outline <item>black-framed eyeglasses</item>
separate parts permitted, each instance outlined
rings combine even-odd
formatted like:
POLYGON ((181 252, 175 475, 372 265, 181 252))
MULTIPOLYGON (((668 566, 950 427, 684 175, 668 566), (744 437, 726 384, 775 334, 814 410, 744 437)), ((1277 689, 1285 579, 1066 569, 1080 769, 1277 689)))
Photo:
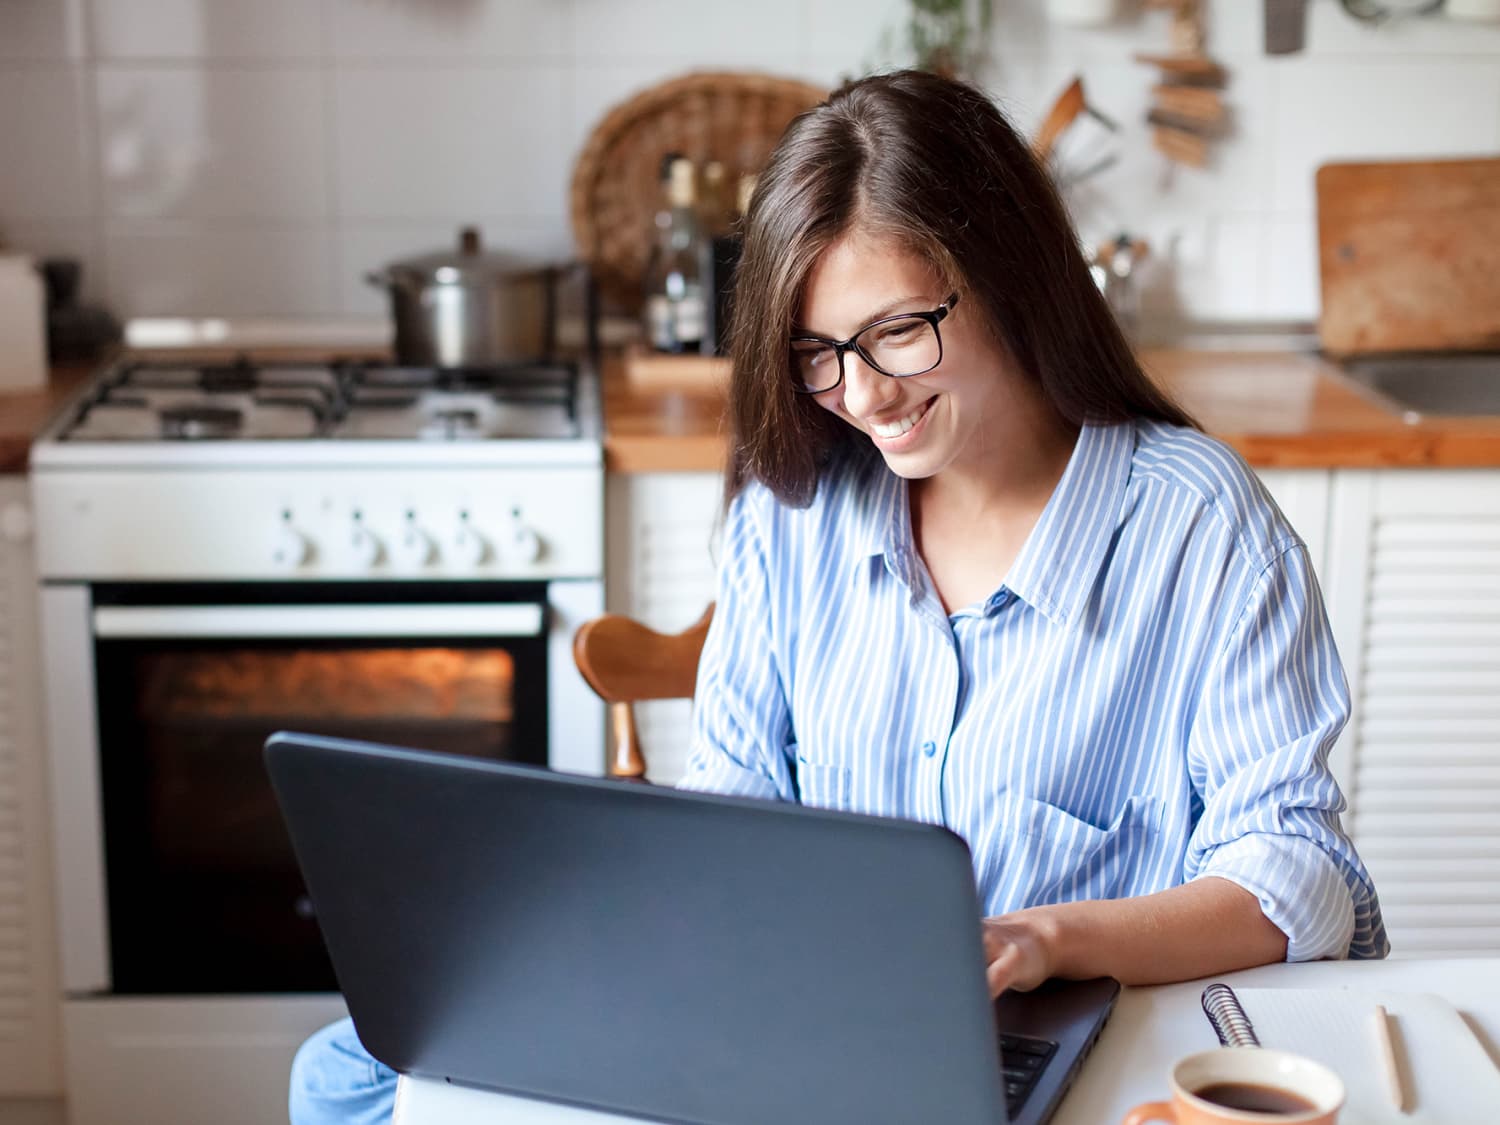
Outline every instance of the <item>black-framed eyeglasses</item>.
POLYGON ((844 379, 844 355, 851 350, 877 372, 890 377, 901 378, 923 374, 936 368, 942 362, 943 348, 938 326, 958 302, 959 296, 955 291, 937 308, 929 311, 897 314, 881 318, 865 326, 844 342, 813 335, 797 335, 790 338, 790 368, 794 387, 799 393, 816 394, 835 389, 844 379))

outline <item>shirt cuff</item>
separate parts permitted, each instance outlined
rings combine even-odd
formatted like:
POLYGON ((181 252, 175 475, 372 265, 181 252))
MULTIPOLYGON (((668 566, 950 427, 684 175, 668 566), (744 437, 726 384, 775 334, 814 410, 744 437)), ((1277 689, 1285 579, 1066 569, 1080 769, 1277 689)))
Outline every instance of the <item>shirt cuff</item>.
POLYGON ((1288 937, 1287 962, 1347 957, 1355 928, 1355 912, 1352 892, 1337 863, 1314 842, 1296 835, 1251 833, 1219 846, 1208 856, 1195 878, 1214 876, 1230 880, 1256 896, 1264 915, 1288 937))

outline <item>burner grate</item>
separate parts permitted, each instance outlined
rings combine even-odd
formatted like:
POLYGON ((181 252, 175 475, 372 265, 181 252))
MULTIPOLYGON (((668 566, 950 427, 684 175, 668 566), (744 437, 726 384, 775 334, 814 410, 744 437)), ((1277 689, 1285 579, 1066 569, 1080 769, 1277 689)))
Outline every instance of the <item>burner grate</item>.
POLYGON ((552 361, 475 367, 426 367, 392 366, 362 362, 345 366, 345 373, 353 385, 353 402, 380 401, 380 396, 361 392, 388 392, 393 391, 488 394, 498 403, 525 405, 555 405, 566 409, 569 419, 576 420, 580 374, 575 362, 552 361))
POLYGON ((580 371, 576 362, 558 361, 457 368, 412 367, 367 361, 335 360, 326 364, 256 362, 242 356, 230 361, 210 364, 129 361, 105 373, 62 431, 62 440, 155 440, 406 439, 464 441, 493 439, 580 437, 580 371))

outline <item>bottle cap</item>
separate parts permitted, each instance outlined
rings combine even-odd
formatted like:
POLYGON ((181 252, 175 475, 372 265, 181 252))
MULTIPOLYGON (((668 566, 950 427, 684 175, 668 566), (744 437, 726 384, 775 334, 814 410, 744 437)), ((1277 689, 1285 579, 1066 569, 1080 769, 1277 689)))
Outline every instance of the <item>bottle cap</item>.
POLYGON ((692 162, 685 158, 679 158, 671 164, 668 192, 670 204, 675 207, 691 207, 695 200, 695 171, 692 162))

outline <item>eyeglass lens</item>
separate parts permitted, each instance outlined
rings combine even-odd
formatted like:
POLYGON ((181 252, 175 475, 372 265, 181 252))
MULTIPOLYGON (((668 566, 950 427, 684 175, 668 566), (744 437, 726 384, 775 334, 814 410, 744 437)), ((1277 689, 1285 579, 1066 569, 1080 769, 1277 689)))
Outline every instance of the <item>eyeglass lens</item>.
MULTIPOLYGON (((899 377, 924 373, 937 366, 941 355, 938 333, 934 325, 922 317, 898 317, 869 326, 854 339, 854 347, 882 374, 899 377)), ((814 391, 829 389, 839 382, 841 374, 840 358, 834 345, 814 341, 793 341, 792 352, 795 374, 807 389, 814 391)))

